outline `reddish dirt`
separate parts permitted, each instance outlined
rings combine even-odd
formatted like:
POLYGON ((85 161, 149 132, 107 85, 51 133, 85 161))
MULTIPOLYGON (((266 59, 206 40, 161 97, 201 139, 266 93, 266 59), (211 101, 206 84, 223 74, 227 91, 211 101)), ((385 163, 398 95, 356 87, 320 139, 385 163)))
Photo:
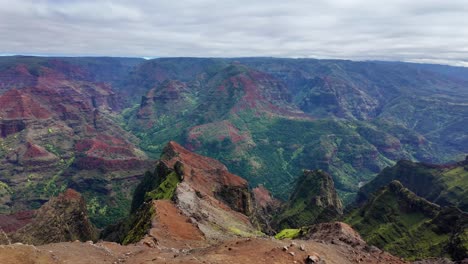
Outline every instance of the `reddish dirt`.
POLYGON ((51 155, 48 151, 44 149, 44 148, 29 142, 27 142, 26 145, 26 150, 22 157, 25 159, 32 159, 42 157, 47 157, 51 155))
POLYGON ((251 135, 246 131, 241 131, 230 122, 226 120, 222 120, 224 121, 218 122, 208 123, 190 128, 188 135, 188 139, 192 144, 197 146, 201 145, 198 139, 206 135, 207 133, 211 133, 214 131, 218 131, 214 137, 221 141, 226 138, 230 139, 232 143, 237 144, 247 141, 251 139, 251 135))
POLYGON ((189 182, 192 187, 201 192, 214 196, 214 190, 219 186, 247 187, 247 181, 240 177, 229 172, 225 166, 217 160, 196 154, 184 148, 172 140, 168 144, 163 152, 167 154, 162 157, 162 161, 168 164, 168 167, 174 167, 174 164, 178 161, 184 165, 184 181, 189 182))
POLYGON ((233 107, 232 111, 235 113, 248 109, 256 109, 259 113, 262 112, 265 114, 287 116, 290 118, 307 119, 312 119, 301 111, 292 107, 290 104, 292 98, 286 87, 280 82, 269 75, 255 70, 250 70, 245 73, 239 74, 230 78, 223 83, 223 87, 231 86, 235 89, 243 89, 244 94, 241 100, 233 107))
POLYGON ((374 264, 378 263, 387 264, 399 264, 408 263, 384 253, 377 253, 358 251, 349 246, 349 248, 336 245, 316 242, 295 240, 291 247, 291 241, 280 241, 272 239, 257 239, 236 239, 220 243, 215 246, 187 251, 182 251, 175 248, 151 248, 144 246, 123 246, 113 243, 104 242, 95 244, 78 242, 60 243, 35 247, 24 245, 0 246, 0 263, 4 264, 55 263, 74 263, 79 264, 86 263, 125 263, 129 264, 156 263, 190 263, 233 264, 243 263, 248 264, 272 263, 276 264, 295 263, 304 263, 305 258, 309 255, 315 255, 328 264, 354 264, 361 263, 374 264), (283 246, 287 246, 288 250, 283 250, 283 246), (303 245, 304 251, 299 248, 303 245))
POLYGON ((1 119, 30 119, 34 118, 41 119, 46 119, 51 117, 51 113, 49 111, 33 98, 33 96, 20 90, 12 89, 0 96, 0 106, 1 104, 0 115, 1 119))
POLYGON ((268 206, 278 206, 281 202, 278 200, 273 198, 268 190, 262 185, 261 185, 253 189, 252 190, 253 196, 255 201, 259 206, 264 208, 268 206))
POLYGON ((152 222, 152 227, 149 233, 151 237, 156 238, 158 244, 167 247, 185 248, 190 247, 199 247, 206 244, 205 239, 202 233, 195 225, 191 223, 190 219, 183 215, 179 209, 170 201, 166 200, 158 200, 153 202, 156 213, 156 215, 152 222))
POLYGON ((130 149, 129 150, 128 144, 123 146, 115 146, 115 143, 111 146, 102 141, 95 140, 91 139, 85 139, 76 143, 75 149, 80 152, 85 152, 86 155, 99 157, 106 156, 110 154, 114 155, 130 157, 134 157, 134 155, 130 149))
POLYGON ((23 211, 19 212, 9 215, 0 215, 0 230, 2 230, 6 233, 9 233, 14 232, 24 226, 31 222, 34 217, 35 213, 36 212, 32 210, 30 211, 23 211))
POLYGON ((57 199, 71 200, 75 200, 78 201, 83 198, 82 197, 81 194, 76 191, 76 190, 68 188, 65 192, 58 195, 57 199))

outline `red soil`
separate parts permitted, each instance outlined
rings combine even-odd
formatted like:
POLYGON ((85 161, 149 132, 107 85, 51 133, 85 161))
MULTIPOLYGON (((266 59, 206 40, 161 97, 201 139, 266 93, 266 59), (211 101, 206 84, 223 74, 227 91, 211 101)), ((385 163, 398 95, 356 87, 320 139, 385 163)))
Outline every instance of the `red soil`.
POLYGON ((188 182, 199 191, 201 191, 212 196, 216 186, 247 187, 247 181, 240 177, 229 172, 225 166, 217 160, 196 154, 187 150, 172 140, 164 149, 163 154, 162 161, 168 164, 169 167, 173 167, 177 161, 181 162, 184 166, 184 181, 188 182))
POLYGON ((156 213, 156 215, 152 223, 152 227, 149 233, 151 237, 155 237, 158 242, 158 245, 162 245, 168 247, 175 247, 182 248, 188 245, 192 247, 197 246, 201 246, 206 244, 205 239, 202 233, 195 225, 191 223, 190 219, 183 215, 181 211, 170 201, 166 200, 158 200, 153 202, 156 213))
POLYGON ((29 142, 27 142, 26 145, 26 152, 23 154, 23 158, 26 159, 32 159, 42 157, 47 157, 51 155, 51 153, 50 153, 42 147, 29 142))
POLYGON ((33 96, 23 91, 12 89, 0 96, 0 117, 3 119, 30 119, 34 118, 39 119, 46 119, 51 117, 51 113, 44 107, 39 104, 33 97, 33 96))
MULTIPOLYGON (((76 142, 75 149, 80 152, 85 152, 86 155, 92 157, 107 157, 111 155, 117 155, 120 157, 134 157, 134 155, 130 149, 128 145, 120 146, 111 146, 102 141, 91 139, 86 139, 76 142)), ((116 138, 116 145, 123 142, 119 141, 118 142, 116 138)))
POLYGON ((375 253, 359 251, 351 247, 345 247, 312 241, 294 241, 297 245, 290 246, 292 241, 281 241, 270 239, 257 239, 237 239, 221 242, 212 247, 182 251, 176 248, 150 248, 142 245, 138 246, 122 246, 115 243, 101 242, 96 244, 90 243, 73 242, 52 244, 36 247, 25 245, 0 246, 0 259, 2 264, 31 264, 74 263, 78 264, 111 263, 141 264, 145 263, 172 263, 195 264, 209 263, 214 264, 278 264, 293 263, 304 264, 306 256, 311 255, 319 256, 326 264, 356 264, 360 263, 371 264, 403 264, 408 263, 385 253, 375 253), (287 251, 282 250, 284 246, 289 246, 287 251), (299 244, 303 245, 305 250, 301 250, 299 244))
POLYGON ((69 188, 63 193, 59 194, 58 199, 71 200, 78 200, 82 199, 82 198, 81 194, 74 190, 69 188))
POLYGON ((35 213, 35 211, 23 211, 8 215, 1 215, 0 213, 0 231, 2 230, 6 233, 11 233, 16 231, 31 222, 34 217, 35 213))
POLYGON ((273 198, 270 193, 264 186, 260 185, 252 190, 253 195, 256 202, 259 206, 264 208, 271 205, 272 206, 276 206, 280 204, 280 201, 273 198))

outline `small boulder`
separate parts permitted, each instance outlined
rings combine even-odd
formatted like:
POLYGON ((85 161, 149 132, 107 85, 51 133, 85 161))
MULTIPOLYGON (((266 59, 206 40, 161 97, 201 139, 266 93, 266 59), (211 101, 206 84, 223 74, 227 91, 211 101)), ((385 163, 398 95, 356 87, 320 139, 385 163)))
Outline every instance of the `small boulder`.
POLYGON ((314 254, 310 255, 308 255, 305 260, 305 263, 308 264, 319 263, 321 259, 320 258, 318 255, 314 254))

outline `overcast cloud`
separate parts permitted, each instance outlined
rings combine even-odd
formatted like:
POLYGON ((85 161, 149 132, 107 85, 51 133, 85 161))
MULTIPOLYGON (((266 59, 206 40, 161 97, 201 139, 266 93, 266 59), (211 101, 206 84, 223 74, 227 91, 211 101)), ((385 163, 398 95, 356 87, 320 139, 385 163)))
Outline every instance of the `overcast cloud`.
POLYGON ((209 57, 232 57, 255 56, 333 58, 361 60, 373 59, 430 62, 468 66, 468 5, 466 0, 398 0, 386 1, 364 0, 232 0, 153 0, 116 1, 30 0, 0 0, 0 54, 91 55, 150 57, 186 56, 209 57))

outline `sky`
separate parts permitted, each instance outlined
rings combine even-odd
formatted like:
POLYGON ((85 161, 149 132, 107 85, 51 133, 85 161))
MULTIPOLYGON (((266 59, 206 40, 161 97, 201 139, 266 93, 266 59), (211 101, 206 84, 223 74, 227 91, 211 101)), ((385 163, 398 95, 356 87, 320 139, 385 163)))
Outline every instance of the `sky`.
POLYGON ((364 60, 384 60, 422 62, 468 66, 468 5, 467 0, 318 0, 175 0, 92 1, 54 0, 0 0, 0 55, 21 54, 60 56, 190 57, 245 57, 256 56, 318 58, 364 60))

